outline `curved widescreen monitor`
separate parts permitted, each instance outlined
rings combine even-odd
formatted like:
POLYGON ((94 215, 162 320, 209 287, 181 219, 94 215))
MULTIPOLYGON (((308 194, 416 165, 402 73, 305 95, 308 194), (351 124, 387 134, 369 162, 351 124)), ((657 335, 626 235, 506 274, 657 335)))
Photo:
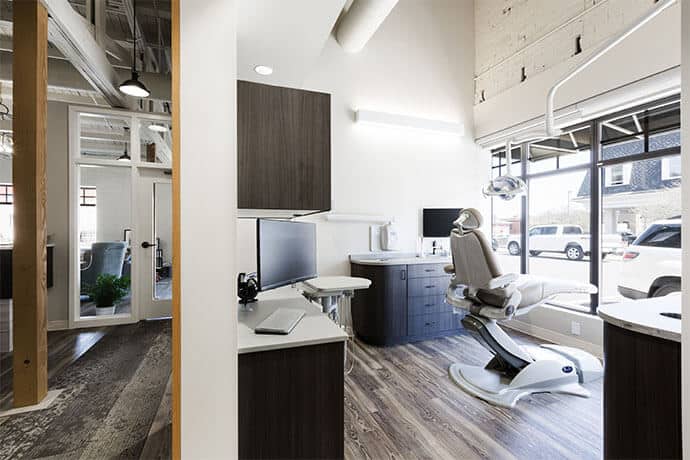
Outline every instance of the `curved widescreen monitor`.
POLYGON ((316 262, 316 225, 311 223, 281 220, 257 219, 257 276, 260 290, 263 291, 317 277, 316 262))
POLYGON ((453 222, 458 218, 462 208, 425 208, 423 211, 423 237, 436 238, 449 237, 453 227, 453 222))

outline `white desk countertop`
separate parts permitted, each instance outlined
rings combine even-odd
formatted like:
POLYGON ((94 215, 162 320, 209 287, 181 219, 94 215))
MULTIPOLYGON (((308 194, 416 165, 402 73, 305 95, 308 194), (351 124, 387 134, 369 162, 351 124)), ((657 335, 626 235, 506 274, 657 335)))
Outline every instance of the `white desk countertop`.
POLYGON ((362 265, 405 265, 428 264, 451 264, 453 259, 449 256, 429 256, 417 257, 413 254, 379 253, 374 253, 371 255, 350 255, 350 262, 362 265))
POLYGON ((678 342, 681 342, 681 320, 662 316, 661 312, 681 313, 681 296, 677 294, 672 294, 664 297, 652 298, 598 306, 598 315, 605 321, 613 325, 636 332, 678 342))
POLYGON ((257 302, 249 304, 254 310, 249 312, 238 311, 238 354, 256 352, 343 341, 347 340, 347 334, 323 313, 320 306, 310 302, 300 295, 296 290, 289 287, 285 287, 259 294, 257 302), (254 334, 254 327, 278 308, 286 308, 303 309, 307 314, 288 335, 254 334))

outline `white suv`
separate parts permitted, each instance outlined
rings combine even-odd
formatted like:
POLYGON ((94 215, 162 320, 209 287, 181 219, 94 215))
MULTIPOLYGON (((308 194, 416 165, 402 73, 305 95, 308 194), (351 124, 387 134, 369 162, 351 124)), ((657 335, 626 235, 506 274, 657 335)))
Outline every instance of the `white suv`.
POLYGON ((663 296, 681 290, 681 218, 673 218, 652 223, 624 252, 621 268, 621 280, 618 289, 619 293, 626 297, 634 299, 663 296))

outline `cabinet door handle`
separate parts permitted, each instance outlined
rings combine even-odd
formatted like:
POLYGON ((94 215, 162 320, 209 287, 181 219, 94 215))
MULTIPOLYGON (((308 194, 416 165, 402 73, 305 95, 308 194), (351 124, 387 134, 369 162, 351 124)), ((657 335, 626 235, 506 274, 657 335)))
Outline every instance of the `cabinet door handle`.
POLYGON ((434 285, 426 285, 425 288, 429 289, 437 287, 434 285))
POLYGON ((428 303, 423 306, 427 307, 432 307, 435 305, 432 303, 428 303))
POLYGON ((425 272, 433 272, 436 270, 432 269, 425 269, 425 272))
POLYGON ((406 279, 406 270, 404 269, 400 271, 400 276, 401 278, 399 279, 404 280, 406 279))
POLYGON ((425 326, 432 326, 436 324, 433 322, 427 322, 426 321, 425 326))

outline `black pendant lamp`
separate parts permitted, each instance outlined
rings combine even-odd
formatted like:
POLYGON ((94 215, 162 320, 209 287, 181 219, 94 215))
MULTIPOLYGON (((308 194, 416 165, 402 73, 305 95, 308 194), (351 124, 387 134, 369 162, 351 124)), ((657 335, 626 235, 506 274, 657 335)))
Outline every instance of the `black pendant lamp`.
POLYGON ((132 35, 133 41, 132 64, 131 78, 120 84, 119 89, 122 93, 135 97, 144 98, 149 96, 150 92, 143 83, 139 81, 136 69, 136 0, 132 0, 133 10, 133 31, 132 35))
MULTIPOLYGON (((120 161, 131 161, 131 157, 128 153, 127 145, 127 141, 125 138, 125 148, 123 154, 118 157, 117 160, 120 161)), ((129 129, 128 127, 124 127, 125 135, 126 139, 129 135, 129 129)))

